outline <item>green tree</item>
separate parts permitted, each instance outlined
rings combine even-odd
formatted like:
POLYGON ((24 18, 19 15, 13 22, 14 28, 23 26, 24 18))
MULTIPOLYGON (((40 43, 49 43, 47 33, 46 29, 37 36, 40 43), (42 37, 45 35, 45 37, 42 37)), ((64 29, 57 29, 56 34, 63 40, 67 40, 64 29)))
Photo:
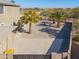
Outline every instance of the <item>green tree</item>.
POLYGON ((57 27, 60 27, 60 23, 62 19, 63 21, 63 18, 64 14, 60 12, 56 12, 52 14, 52 16, 57 22, 57 27))
POLYGON ((64 19, 66 23, 67 20, 71 20, 68 18, 70 18, 74 17, 72 15, 72 9, 71 8, 68 8, 64 9, 64 19))
POLYGON ((31 33, 31 29, 32 23, 35 23, 39 21, 40 20, 40 16, 35 12, 37 11, 32 10, 29 10, 25 11, 23 16, 22 16, 18 22, 18 27, 22 27, 22 25, 29 23, 29 35, 31 33))
POLYGON ((70 19, 67 19, 71 17, 71 15, 67 13, 66 13, 63 14, 63 19, 65 22, 70 19))
POLYGON ((75 19, 79 19, 79 7, 75 8, 73 8, 72 11, 72 17, 75 19))

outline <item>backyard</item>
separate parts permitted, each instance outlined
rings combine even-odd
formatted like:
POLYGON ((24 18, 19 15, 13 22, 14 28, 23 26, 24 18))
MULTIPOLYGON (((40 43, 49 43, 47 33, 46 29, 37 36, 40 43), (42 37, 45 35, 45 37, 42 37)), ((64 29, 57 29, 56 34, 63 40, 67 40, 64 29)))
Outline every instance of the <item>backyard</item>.
MULTIPOLYGON (((13 35, 15 36, 14 41, 14 47, 16 51, 15 54, 18 53, 23 53, 27 54, 25 53, 30 54, 46 54, 47 52, 47 51, 55 39, 55 38, 57 34, 61 29, 63 26, 63 25, 59 28, 58 28, 51 26, 41 25, 42 21, 39 22, 35 24, 32 24, 32 33, 30 34, 26 33, 28 32, 28 27, 29 29, 28 25, 30 24, 28 24, 23 27, 24 31, 22 32, 18 32, 15 34, 13 35), (28 47, 28 45, 29 45, 29 46, 28 47), (25 48, 25 46, 26 46, 26 47, 25 48), (36 49, 35 50, 35 48, 36 48, 36 49), (18 49, 19 49, 19 50, 18 51, 18 49)), ((55 24, 54 23, 54 25, 55 25, 55 24)))
MULTIPOLYGON (((78 42, 79 40, 78 36, 79 28, 79 23, 77 23, 79 21, 77 21, 78 19, 79 17, 74 15, 76 14, 75 11, 77 10, 73 9, 65 9, 65 10, 61 8, 58 8, 54 9, 50 12, 49 10, 51 9, 41 10, 42 12, 39 11, 35 9, 27 9, 22 11, 24 12, 20 18, 17 22, 13 22, 13 25, 11 26, 2 26, 1 29, 2 36, 4 36, 6 37, 1 39, 7 39, 5 40, 1 40, 2 43, 1 48, 1 53, 7 54, 9 54, 5 52, 10 50, 11 51, 10 48, 16 51, 11 52, 14 54, 14 55, 19 54, 51 54, 52 52, 52 50, 54 51, 53 52, 60 53, 62 53, 62 51, 66 52, 67 54, 65 57, 67 56, 69 52, 71 48, 68 47, 72 47, 68 45, 72 44, 69 42, 72 42, 72 38, 73 40, 78 42), (75 24, 73 28, 74 28, 74 30, 73 34, 77 34, 75 35, 77 36, 73 35, 73 37, 71 36, 72 24, 72 23, 75 24), (64 25, 67 23, 69 25, 64 25), (53 48, 52 47, 51 46, 55 47, 52 49, 53 48), (76 40, 73 39, 76 38, 76 40), (9 35, 6 34, 11 34, 9 35), (75 20, 76 18, 77 20, 75 20), (76 23, 74 22, 76 21, 76 23), (59 33, 59 37, 58 35, 59 33), (3 30, 5 31, 2 31, 3 30), (69 48, 69 51, 68 50, 69 48)), ((64 59, 64 56, 63 57, 64 59)))

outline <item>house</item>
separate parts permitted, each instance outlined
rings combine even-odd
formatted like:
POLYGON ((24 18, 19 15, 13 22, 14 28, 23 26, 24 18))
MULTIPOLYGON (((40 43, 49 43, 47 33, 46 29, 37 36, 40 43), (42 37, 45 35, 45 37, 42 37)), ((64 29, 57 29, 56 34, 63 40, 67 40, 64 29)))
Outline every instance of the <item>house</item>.
POLYGON ((11 31, 12 31, 13 26, 12 25, 13 25, 13 22, 17 22, 20 17, 20 6, 13 2, 9 0, 0 0, 0 53, 3 53, 6 50, 6 46, 7 44, 6 44, 6 40, 8 38, 8 41, 10 41, 8 42, 8 45, 11 45, 8 48, 12 48, 12 36, 11 36, 12 33, 11 31), (9 37, 9 38, 8 37, 9 37), (9 42, 10 42, 10 43, 9 42))
POLYGON ((16 22, 19 18, 20 14, 20 6, 13 2, 9 0, 0 0, 0 26, 10 26, 14 23, 12 22, 16 22))

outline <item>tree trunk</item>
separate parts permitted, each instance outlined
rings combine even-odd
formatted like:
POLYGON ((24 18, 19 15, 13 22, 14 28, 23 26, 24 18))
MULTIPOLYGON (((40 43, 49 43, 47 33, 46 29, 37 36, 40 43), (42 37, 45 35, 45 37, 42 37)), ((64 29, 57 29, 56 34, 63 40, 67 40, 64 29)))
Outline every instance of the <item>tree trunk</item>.
POLYGON ((29 26, 29 34, 31 34, 31 29, 32 23, 30 21, 29 26))
POLYGON ((66 22, 67 22, 66 18, 65 21, 66 22))
POLYGON ((57 28, 60 27, 60 21, 58 21, 57 24, 57 28))
POLYGON ((69 18, 65 19, 65 22, 69 21, 68 20, 68 19, 69 18))
POLYGON ((53 18, 53 24, 55 24, 55 20, 53 18))

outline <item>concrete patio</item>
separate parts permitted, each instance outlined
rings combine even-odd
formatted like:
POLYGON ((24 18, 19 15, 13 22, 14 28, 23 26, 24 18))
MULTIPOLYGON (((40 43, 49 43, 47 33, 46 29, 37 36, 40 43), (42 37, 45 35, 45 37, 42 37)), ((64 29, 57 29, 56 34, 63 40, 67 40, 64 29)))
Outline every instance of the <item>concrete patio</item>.
MULTIPOLYGON (((59 32, 62 27, 58 28, 47 26, 38 26, 38 24, 32 24, 32 33, 31 34, 20 32, 22 33, 18 32, 15 34, 14 35, 14 43, 15 53, 13 54, 46 54, 51 45, 55 39, 56 34, 59 32)), ((29 26, 28 23, 25 27, 24 25, 24 31, 25 29, 27 33, 28 31, 29 26)))

